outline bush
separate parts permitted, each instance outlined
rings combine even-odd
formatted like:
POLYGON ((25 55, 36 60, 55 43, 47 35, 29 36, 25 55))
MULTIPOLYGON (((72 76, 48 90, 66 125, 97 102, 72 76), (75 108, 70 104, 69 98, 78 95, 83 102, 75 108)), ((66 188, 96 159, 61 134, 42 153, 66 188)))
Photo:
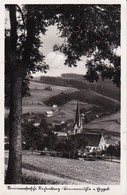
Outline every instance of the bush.
POLYGON ((65 140, 61 142, 56 146, 55 150, 59 152, 61 152, 62 156, 62 157, 72 159, 78 159, 78 152, 74 145, 75 144, 72 144, 70 140, 65 140))

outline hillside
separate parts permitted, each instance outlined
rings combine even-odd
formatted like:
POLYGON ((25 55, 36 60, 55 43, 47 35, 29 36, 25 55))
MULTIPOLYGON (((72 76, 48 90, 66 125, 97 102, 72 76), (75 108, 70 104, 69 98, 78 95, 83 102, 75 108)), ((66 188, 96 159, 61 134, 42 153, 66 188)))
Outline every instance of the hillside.
POLYGON ((23 98, 23 113, 29 112, 42 113, 43 113, 51 109, 51 106, 48 106, 44 104, 44 100, 45 101, 51 97, 59 94, 63 92, 67 94, 70 93, 77 91, 79 90, 71 87, 66 87, 51 85, 46 84, 32 81, 30 83, 30 90, 31 96, 23 98), (48 90, 48 87, 50 87, 50 90, 48 90))
POLYGON ((63 93, 52 97, 45 101, 46 106, 47 105, 51 105, 56 104, 60 106, 62 106, 69 101, 74 100, 80 99, 79 100, 79 101, 91 104, 97 105, 103 107, 103 108, 105 111, 109 111, 113 112, 119 110, 120 108, 120 102, 111 98, 107 97, 103 95, 101 95, 89 89, 88 90, 86 89, 87 90, 82 90, 74 92, 70 94, 67 94, 63 93))
MULTIPOLYGON (((70 110, 75 112, 76 108, 77 102, 76 100, 72 100, 68 102, 62 106, 62 109, 66 110, 70 110)), ((79 104, 80 108, 84 108, 86 111, 91 109, 94 105, 83 102, 79 102, 79 104)))
MULTIPOLYGON (((86 115, 87 117, 87 124, 84 125, 84 130, 86 130, 86 129, 90 131, 97 130, 104 132, 109 132, 120 133, 120 113, 119 111, 114 113, 106 111, 103 106, 99 106, 97 105, 79 101, 80 113, 82 113, 86 114, 87 111, 91 111, 86 115), (112 113, 114 114, 111 114, 112 113)), ((57 122, 59 123, 63 121, 68 121, 68 122, 70 125, 70 127, 74 125, 73 124, 75 118, 77 101, 75 100, 71 100, 58 108, 54 113, 53 117, 47 119, 47 122, 50 123, 57 122)), ((119 103, 115 101, 114 104, 115 104, 119 103)), ((111 102, 113 101, 112 99, 111 102)), ((112 138, 113 140, 113 135, 112 138)), ((112 141, 111 139, 110 142, 112 141)), ((108 100, 110 100, 109 98, 108 100)), ((116 138, 115 139, 116 141, 116 138)))
POLYGON ((117 110, 119 110, 120 105, 119 101, 113 99, 99 94, 89 89, 83 90, 78 91, 80 90, 71 87, 67 87, 51 85, 32 81, 30 84, 31 95, 32 96, 23 98, 23 113, 28 113, 26 112, 33 113, 31 112, 38 113, 44 113, 47 111, 52 110, 52 107, 55 103, 58 107, 58 109, 54 112, 53 117, 47 118, 47 122, 51 123, 55 121, 56 122, 67 121, 71 120, 73 122, 75 117, 75 113, 76 109, 77 99, 79 99, 80 109, 82 113, 84 113, 88 111, 92 111, 88 114, 88 122, 95 119, 97 115, 101 116, 109 114, 109 112, 113 112, 117 110), (50 86, 52 90, 47 90, 45 89, 50 86))
MULTIPOLYGON (((89 82, 84 79, 84 75, 80 74, 62 74, 62 75, 58 77, 42 76, 40 78, 40 82, 50 84, 62 86, 68 86, 76 88, 81 90, 82 89, 90 89, 102 95, 110 97, 117 100, 120 100, 120 88, 116 87, 110 80, 106 79, 105 80, 99 79, 98 82, 89 83, 89 82)), ((37 77, 37 82, 39 82, 38 78, 37 77)))
MULTIPOLYGON (((59 107, 54 113, 53 117, 52 117, 48 119, 47 118, 47 122, 52 123, 50 122, 59 121, 57 122, 65 121, 69 121, 71 120, 73 122, 75 118, 75 115, 77 102, 76 100, 72 100, 68 102, 62 106, 59 107)), ((93 111, 91 110, 96 106, 94 105, 82 102, 79 102, 79 106, 87 111, 89 110, 93 111)), ((100 107, 97 106, 98 110, 99 110, 100 107)), ((91 115, 93 113, 92 111, 91 115)))
MULTIPOLYGON (((115 112, 119 110, 120 104, 120 102, 111 98, 99 94, 95 92, 90 89, 83 90, 79 90, 75 88, 69 87, 58 86, 41 83, 32 81, 30 84, 31 96, 29 97, 24 97, 23 100, 23 113, 28 113, 26 112, 32 113, 32 112, 36 113, 40 113, 42 114, 46 112, 47 111, 52 110, 52 107, 55 103, 58 107, 58 108, 56 112, 54 112, 53 117, 48 118, 47 122, 51 123, 55 121, 59 123, 60 122, 64 120, 65 121, 74 121, 76 108, 77 100, 78 99, 80 100, 79 101, 81 113, 84 113, 88 111, 92 111, 87 115, 88 119, 88 122, 90 122, 95 119, 96 119, 96 115, 102 116, 105 115, 115 112), (45 89, 49 86, 51 87, 51 91, 45 89)), ((90 126, 88 124, 88 128, 92 128, 95 127, 100 128, 100 127, 105 125, 105 128, 109 127, 108 126, 106 121, 106 124, 105 124, 101 122, 101 124, 97 123, 91 123, 90 126)), ((113 129, 115 127, 117 130, 117 125, 116 123, 116 128, 114 123, 113 129)), ((8 111, 6 110, 7 115, 8 115, 8 111)), ((110 128, 112 129, 112 124, 110 128)))
MULTIPOLYGON (((58 107, 58 109, 54 112, 53 117, 49 118, 47 118, 47 121, 48 123, 57 122, 59 123, 63 121, 67 121, 72 124, 74 122, 76 111, 77 104, 77 100, 72 100, 66 103, 62 106, 58 107)), ((87 122, 90 122, 96 119, 97 119, 97 115, 101 118, 103 119, 103 116, 106 116, 107 118, 107 122, 109 117, 113 115, 110 115, 110 112, 106 112, 102 106, 99 106, 97 105, 84 102, 81 102, 79 101, 80 114, 81 113, 87 114, 85 113, 88 112, 87 115, 87 122)))
POLYGON ((84 100, 85 100, 89 103, 91 103, 99 105, 104 107, 108 109, 106 110, 111 110, 109 109, 113 110, 111 111, 116 110, 120 108, 120 102, 112 98, 99 94, 91 90, 85 90, 87 91, 82 91, 81 94, 83 96, 84 100))
POLYGON ((95 129, 99 130, 97 129, 103 130, 109 132, 113 132, 120 133, 120 112, 117 112, 117 113, 109 115, 109 116, 102 117, 98 119, 94 120, 91 122, 87 124, 85 124, 85 129, 92 130, 97 130, 95 129))

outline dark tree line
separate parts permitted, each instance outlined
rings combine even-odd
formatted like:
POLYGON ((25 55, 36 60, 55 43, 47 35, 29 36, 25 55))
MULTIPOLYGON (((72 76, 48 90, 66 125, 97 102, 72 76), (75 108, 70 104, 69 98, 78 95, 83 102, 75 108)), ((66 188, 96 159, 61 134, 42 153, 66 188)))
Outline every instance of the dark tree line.
POLYGON ((79 79, 76 78, 76 74, 75 76, 75 80, 73 77, 73 79, 69 78, 68 79, 60 77, 41 76, 40 78, 40 82, 46 83, 47 84, 51 84, 60 86, 73 87, 79 89, 91 89, 96 92, 100 94, 104 95, 108 97, 110 97, 117 100, 120 100, 120 90, 109 81, 101 81, 100 79, 98 83, 95 83, 97 82, 91 83, 87 82, 83 77, 83 76, 79 79))
POLYGON ((74 100, 75 100, 79 99, 80 100, 78 101, 85 102, 92 104, 98 105, 103 107, 103 110, 107 111, 111 111, 114 112, 119 110, 120 109, 120 105, 119 102, 116 102, 110 99, 105 98, 107 97, 102 97, 92 93, 92 91, 88 90, 82 90, 80 91, 73 92, 69 94, 67 94, 62 92, 62 93, 55 96, 50 97, 49 99, 44 102, 46 104, 51 106, 55 104, 59 106, 62 106, 69 101, 74 100))

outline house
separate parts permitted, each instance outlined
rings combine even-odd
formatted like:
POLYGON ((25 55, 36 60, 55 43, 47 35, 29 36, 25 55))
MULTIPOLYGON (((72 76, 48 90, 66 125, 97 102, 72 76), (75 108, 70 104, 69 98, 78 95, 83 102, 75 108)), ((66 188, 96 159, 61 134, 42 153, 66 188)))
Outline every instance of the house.
POLYGON ((52 107, 53 109, 57 109, 57 105, 54 104, 52 107))
POLYGON ((34 123, 33 125, 36 127, 37 127, 41 124, 39 123, 34 123))
POLYGON ((53 115, 53 111, 46 111, 45 114, 46 117, 52 117, 53 115))
POLYGON ((68 137, 67 133, 61 132, 57 132, 53 131, 53 132, 57 137, 59 141, 60 142, 67 139, 67 135, 68 137))

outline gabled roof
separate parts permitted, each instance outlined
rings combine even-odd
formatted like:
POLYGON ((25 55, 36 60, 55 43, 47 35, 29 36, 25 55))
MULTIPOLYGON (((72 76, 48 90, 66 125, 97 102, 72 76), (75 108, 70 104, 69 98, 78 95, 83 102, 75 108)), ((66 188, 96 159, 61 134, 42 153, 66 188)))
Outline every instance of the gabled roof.
POLYGON ((101 136, 103 135, 99 134, 85 134, 85 139, 88 140, 88 145, 91 146, 98 147, 101 139, 101 136))
POLYGON ((101 133, 93 133, 85 132, 87 133, 75 134, 77 135, 72 135, 73 137, 74 139, 74 137, 78 139, 80 141, 81 138, 82 140, 83 138, 84 142, 88 143, 88 146, 98 147, 101 139, 102 135, 101 133))

